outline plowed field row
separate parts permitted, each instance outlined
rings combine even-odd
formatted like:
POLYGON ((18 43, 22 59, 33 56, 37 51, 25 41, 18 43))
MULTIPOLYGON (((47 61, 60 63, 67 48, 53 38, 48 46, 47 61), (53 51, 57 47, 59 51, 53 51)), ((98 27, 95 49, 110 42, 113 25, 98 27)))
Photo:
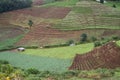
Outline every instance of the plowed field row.
POLYGON ((69 69, 78 70, 88 70, 100 68, 113 68, 120 67, 120 61, 119 63, 120 55, 120 47, 117 46, 116 43, 112 42, 110 42, 100 47, 96 48, 93 50, 87 53, 82 55, 78 54, 76 56, 73 61, 73 63, 69 69))

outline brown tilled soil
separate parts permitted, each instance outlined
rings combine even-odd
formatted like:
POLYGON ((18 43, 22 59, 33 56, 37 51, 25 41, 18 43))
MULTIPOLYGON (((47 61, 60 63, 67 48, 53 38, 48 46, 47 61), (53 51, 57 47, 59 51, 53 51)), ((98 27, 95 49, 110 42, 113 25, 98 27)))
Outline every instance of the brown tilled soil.
POLYGON ((4 41, 4 40, 13 38, 19 36, 19 35, 24 33, 24 32, 21 28, 17 27, 12 27, 8 26, 10 27, 3 26, 1 27, 0 25, 0 41, 4 41))
POLYGON ((33 5, 40 5, 44 4, 44 1, 42 0, 34 0, 33 3, 33 5))
POLYGON ((35 7, 31 8, 23 9, 14 11, 10 12, 15 15, 16 15, 20 14, 18 15, 22 14, 28 16, 28 15, 36 17, 44 18, 48 19, 46 18, 51 18, 55 19, 53 18, 61 19, 65 17, 69 12, 71 9, 66 7, 35 7))
POLYGON ((54 44, 59 44, 65 42, 69 41, 67 40, 72 40, 79 41, 80 37, 81 34, 85 33, 87 34, 89 38, 93 36, 97 36, 98 38, 103 37, 109 36, 109 34, 112 35, 118 35, 119 32, 120 34, 120 31, 118 30, 99 30, 101 29, 95 30, 89 30, 85 29, 87 30, 72 31, 63 31, 55 29, 52 29, 51 26, 53 26, 47 23, 42 23, 33 27, 32 28, 30 32, 25 35, 25 36, 21 41, 16 44, 19 45, 25 45, 29 46, 30 45, 34 45, 43 46, 52 44, 56 43, 54 44), (110 32, 112 31, 116 31, 116 33, 111 34, 110 32), (104 34, 105 32, 106 34, 106 35, 104 34))
POLYGON ((72 70, 88 70, 100 68, 113 68, 111 69, 118 67, 120 67, 120 47, 117 46, 115 42, 110 42, 100 47, 98 47, 91 51, 87 53, 82 55, 78 54, 77 53, 74 59, 72 64, 69 69, 72 70))

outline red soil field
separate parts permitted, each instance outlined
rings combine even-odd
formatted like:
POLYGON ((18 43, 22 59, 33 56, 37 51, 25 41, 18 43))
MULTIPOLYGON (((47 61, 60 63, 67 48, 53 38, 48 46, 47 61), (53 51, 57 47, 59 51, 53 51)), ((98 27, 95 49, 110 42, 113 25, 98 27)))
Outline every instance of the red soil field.
POLYGON ((61 19, 65 17, 69 12, 71 9, 66 7, 32 7, 34 8, 29 8, 25 9, 17 10, 11 12, 12 14, 17 15, 21 14, 25 15, 29 16, 28 15, 36 17, 47 18, 45 19, 50 18, 54 18, 52 19, 56 18, 61 19))
POLYGON ((72 64, 69 69, 72 70, 88 70, 100 68, 107 68, 112 69, 118 67, 120 67, 120 47, 118 46, 117 45, 115 42, 110 42, 108 43, 107 43, 104 45, 100 47, 98 47, 91 51, 85 54, 76 54, 75 58, 74 59, 72 64))

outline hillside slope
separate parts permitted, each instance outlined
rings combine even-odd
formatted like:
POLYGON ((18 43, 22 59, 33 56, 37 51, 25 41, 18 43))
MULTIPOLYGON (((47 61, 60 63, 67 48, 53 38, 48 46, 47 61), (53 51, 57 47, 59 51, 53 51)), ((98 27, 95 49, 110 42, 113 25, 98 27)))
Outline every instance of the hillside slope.
POLYGON ((95 49, 87 53, 82 55, 78 54, 76 55, 70 68, 68 69, 75 70, 88 70, 100 68, 113 68, 111 69, 118 67, 120 67, 120 60, 119 62, 120 58, 120 47, 117 46, 115 42, 110 42, 100 47, 95 48, 95 49))

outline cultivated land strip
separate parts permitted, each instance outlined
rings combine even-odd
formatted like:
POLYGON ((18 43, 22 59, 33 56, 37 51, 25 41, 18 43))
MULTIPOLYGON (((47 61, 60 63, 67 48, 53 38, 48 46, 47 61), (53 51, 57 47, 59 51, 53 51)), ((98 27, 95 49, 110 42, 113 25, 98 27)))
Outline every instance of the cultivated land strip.
POLYGON ((79 29, 94 28, 101 28, 116 29, 120 29, 120 19, 119 17, 115 17, 114 15, 119 16, 120 16, 120 11, 117 10, 117 9, 101 4, 96 2, 90 1, 79 1, 73 9, 63 20, 59 25, 61 27, 54 27, 57 28, 64 30, 68 30, 71 29, 75 30, 79 29), (76 12, 73 10, 77 8, 80 8, 78 12, 76 12), (112 16, 113 15, 113 18, 112 16))

